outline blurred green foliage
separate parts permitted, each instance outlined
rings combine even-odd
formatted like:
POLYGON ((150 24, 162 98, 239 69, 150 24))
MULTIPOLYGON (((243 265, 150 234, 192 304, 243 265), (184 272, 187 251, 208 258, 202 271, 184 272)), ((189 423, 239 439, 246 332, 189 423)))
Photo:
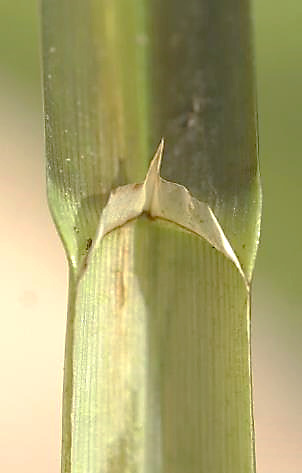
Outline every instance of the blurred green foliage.
POLYGON ((35 0, 20 0, 16 2, 9 0, 1 0, 0 5, 0 75, 8 80, 12 80, 21 88, 26 90, 31 94, 35 104, 41 100, 39 53, 40 48, 39 41, 39 15, 38 2, 35 0))
POLYGON ((301 222, 299 218, 301 197, 301 173, 302 169, 301 152, 302 66, 301 56, 302 46, 301 24, 302 16, 302 1, 292 0, 288 2, 256 0, 254 8, 256 57, 258 89, 260 145, 260 160, 264 198, 262 242, 257 262, 257 273, 274 283, 293 303, 301 305, 301 270, 302 262, 301 239, 301 222))

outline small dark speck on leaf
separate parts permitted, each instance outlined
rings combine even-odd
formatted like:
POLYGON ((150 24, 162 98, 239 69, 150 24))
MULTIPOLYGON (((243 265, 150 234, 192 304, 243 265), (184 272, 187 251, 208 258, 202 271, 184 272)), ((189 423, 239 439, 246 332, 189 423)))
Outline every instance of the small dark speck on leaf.
POLYGON ((90 237, 88 240, 87 238, 86 247, 87 252, 90 248, 92 244, 92 240, 90 237))

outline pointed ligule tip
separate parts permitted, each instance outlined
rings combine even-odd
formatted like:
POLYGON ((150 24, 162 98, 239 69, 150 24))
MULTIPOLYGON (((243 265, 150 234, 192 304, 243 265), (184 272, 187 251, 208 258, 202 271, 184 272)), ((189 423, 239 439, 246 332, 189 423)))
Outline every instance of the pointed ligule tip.
POLYGON ((162 138, 159 144, 155 154, 150 164, 150 168, 154 166, 156 169, 158 175, 159 173, 162 159, 163 155, 164 147, 164 138, 162 138))
POLYGON ((164 149, 164 138, 162 137, 157 149, 155 156, 156 161, 157 159, 158 167, 158 174, 159 172, 162 160, 164 149))
POLYGON ((151 176, 154 176, 159 177, 160 175, 160 170, 161 164, 164 148, 164 138, 162 138, 155 153, 155 154, 150 163, 146 178, 146 180, 149 180, 151 176))
POLYGON ((161 138, 157 151, 158 150, 160 150, 161 154, 163 154, 164 146, 165 142, 164 141, 164 137, 161 138))

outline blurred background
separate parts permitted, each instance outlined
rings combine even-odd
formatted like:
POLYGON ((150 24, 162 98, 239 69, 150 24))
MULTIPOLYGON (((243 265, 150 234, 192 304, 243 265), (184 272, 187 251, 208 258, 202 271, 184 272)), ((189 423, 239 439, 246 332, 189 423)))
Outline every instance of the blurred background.
MULTIPOLYGON (((60 472, 60 455, 61 404, 67 288, 67 270, 64 253, 51 220, 46 203, 39 55, 39 36, 38 9, 35 0, 20 1, 0 0, 0 145, 1 167, 0 173, 2 230, 0 247, 2 270, 2 307, 0 341, 0 365, 1 379, 0 402, 0 472, 49 473, 60 472)), ((253 352, 256 446, 258 473, 297 473, 302 471, 302 385, 301 354, 302 309, 301 272, 302 264, 300 211, 302 200, 301 182, 302 174, 301 148, 302 72, 302 2, 298 0, 253 0, 260 130, 260 153, 264 201, 262 241, 258 257, 254 285, 253 310, 253 352)))

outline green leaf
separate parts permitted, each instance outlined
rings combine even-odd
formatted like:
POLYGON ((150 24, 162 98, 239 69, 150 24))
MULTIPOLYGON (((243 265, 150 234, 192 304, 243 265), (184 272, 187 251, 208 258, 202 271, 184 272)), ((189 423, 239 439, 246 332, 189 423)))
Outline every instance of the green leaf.
POLYGON ((199 1, 93 0, 86 1, 42 0, 44 88, 48 194, 51 211, 65 247, 70 266, 69 308, 67 325, 64 394, 62 473, 243 473, 254 473, 253 433, 250 360, 250 284, 258 241, 261 201, 257 160, 256 117, 250 31, 249 2, 199 1), (167 144, 162 165, 162 178, 145 179, 149 163, 162 136, 167 144))

